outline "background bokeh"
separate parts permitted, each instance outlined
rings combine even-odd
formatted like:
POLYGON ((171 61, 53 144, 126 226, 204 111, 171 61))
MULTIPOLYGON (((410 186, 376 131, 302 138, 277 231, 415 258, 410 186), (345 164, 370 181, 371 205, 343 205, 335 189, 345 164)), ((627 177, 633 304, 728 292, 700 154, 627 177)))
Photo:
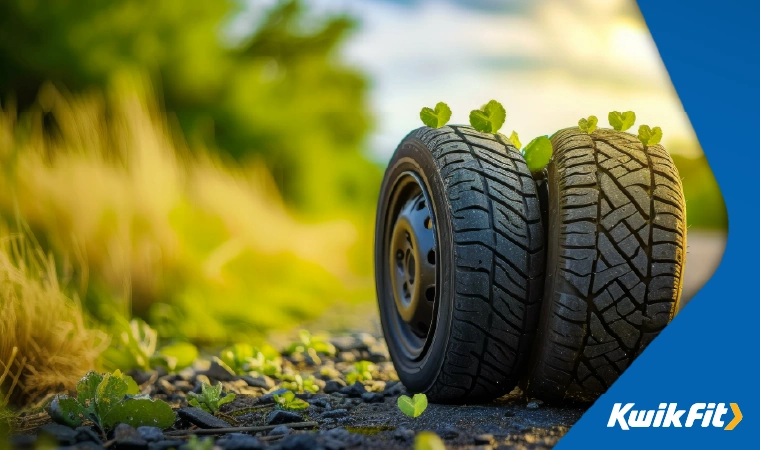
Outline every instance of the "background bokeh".
POLYGON ((166 339, 183 339, 210 346, 265 337, 309 323, 328 329, 366 327, 375 317, 371 249, 376 197, 384 167, 400 138, 419 125, 419 109, 444 100, 453 108, 453 123, 466 123, 468 112, 494 97, 507 107, 506 133, 516 130, 524 141, 576 124, 578 119, 595 113, 604 125, 609 110, 634 110, 640 123, 661 126, 684 183, 690 229, 684 298, 690 298, 718 265, 725 242, 726 216, 720 192, 634 1, 623 0, 418 0, 264 0, 190 1, 7 0, 0 3, 0 216, 4 242, 25 240, 38 260, 52 264, 56 283, 50 288, 51 271, 38 272, 22 263, 29 258, 6 248, 0 278, 15 280, 2 299, 8 312, 11 301, 22 302, 31 286, 44 285, 83 310, 87 326, 113 333, 122 318, 137 315, 147 320, 166 339))

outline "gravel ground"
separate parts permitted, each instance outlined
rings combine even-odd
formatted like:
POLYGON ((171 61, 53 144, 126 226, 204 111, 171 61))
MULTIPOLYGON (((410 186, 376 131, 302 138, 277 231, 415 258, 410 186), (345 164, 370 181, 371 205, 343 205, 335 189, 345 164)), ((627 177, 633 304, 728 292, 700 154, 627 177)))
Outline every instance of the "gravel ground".
POLYGON ((321 390, 314 394, 298 394, 310 404, 306 410, 293 412, 275 409, 272 393, 279 388, 277 380, 264 376, 235 376, 216 363, 172 374, 132 372, 143 393, 166 400, 176 410, 178 418, 173 427, 163 431, 146 426, 136 430, 122 424, 103 441, 88 426, 75 430, 55 424, 44 425, 30 434, 14 436, 10 441, 13 448, 34 448, 36 435, 48 435, 58 440, 60 447, 89 449, 104 448, 141 450, 177 448, 184 450, 190 433, 214 437, 216 448, 232 450, 253 449, 391 449, 412 448, 415 434, 425 430, 437 432, 449 448, 551 448, 581 416, 587 406, 581 405, 551 407, 523 398, 519 390, 489 404, 471 405, 430 405, 422 415, 415 419, 405 416, 397 407, 397 398, 407 392, 397 378, 383 342, 365 333, 332 339, 339 351, 335 357, 321 357, 319 361, 300 355, 285 358, 284 367, 303 376, 314 375, 321 390), (202 382, 223 384, 226 392, 234 392, 237 396, 234 401, 223 406, 216 417, 187 405, 187 392, 199 392, 202 382), (370 360, 376 365, 372 380, 346 386, 345 375, 359 360, 370 360))

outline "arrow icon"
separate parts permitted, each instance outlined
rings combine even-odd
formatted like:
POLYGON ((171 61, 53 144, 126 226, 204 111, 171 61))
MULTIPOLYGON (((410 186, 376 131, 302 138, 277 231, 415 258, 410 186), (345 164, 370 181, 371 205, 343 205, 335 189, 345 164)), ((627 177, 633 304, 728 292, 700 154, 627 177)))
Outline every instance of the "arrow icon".
POLYGON ((734 418, 723 430, 732 430, 742 421, 743 417, 741 412, 737 403, 730 403, 730 406, 734 414, 734 418))

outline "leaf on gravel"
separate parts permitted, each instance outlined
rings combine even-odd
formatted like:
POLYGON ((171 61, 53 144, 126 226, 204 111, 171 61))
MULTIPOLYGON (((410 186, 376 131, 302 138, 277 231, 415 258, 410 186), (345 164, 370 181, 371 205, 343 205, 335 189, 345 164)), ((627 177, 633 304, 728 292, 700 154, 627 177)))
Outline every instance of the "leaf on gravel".
POLYGON ((425 125, 432 128, 439 128, 445 125, 451 119, 452 112, 448 105, 442 101, 436 104, 434 109, 424 106, 420 112, 420 118, 425 125))
POLYGON ((163 429, 173 425, 175 418, 174 412, 168 404, 159 400, 152 400, 148 398, 126 398, 115 405, 110 409, 107 415, 101 418, 101 424, 107 429, 113 428, 116 424, 123 423, 127 424, 135 428, 142 426, 148 426, 157 427, 163 429))
POLYGON ((638 137, 644 146, 648 146, 655 145, 659 144, 663 136, 661 128, 659 127, 650 128, 648 125, 640 125, 638 133, 638 137))
POLYGON ((428 431, 422 431, 415 436, 414 446, 414 450, 446 450, 445 445, 440 437, 436 433, 428 431))
POLYGON ((59 395, 54 398, 49 407, 48 413, 55 422, 72 427, 77 427, 81 425, 85 419, 89 419, 87 410, 75 399, 69 397, 66 395, 59 395))
POLYGON ((580 130, 588 134, 592 134, 597 128, 598 118, 592 115, 587 118, 582 118, 578 121, 578 125, 580 130))
POLYGON ((512 131, 512 132, 509 138, 509 140, 519 151, 522 147, 522 145, 519 139, 518 133, 516 131, 512 131))
POLYGON ((403 395, 398 398, 398 407, 403 413, 410 417, 415 418, 421 415, 426 409, 428 405, 426 394, 415 394, 412 399, 411 397, 403 395))
POLYGON ((475 110, 471 111, 469 118, 471 126, 482 133, 497 133, 504 123, 506 118, 506 112, 502 104, 495 100, 491 100, 479 110, 475 110))
POLYGON ((541 171, 550 161, 553 154, 553 150, 551 142, 548 136, 539 136, 531 141, 523 150, 523 155, 529 169, 533 172, 541 171))
POLYGON ((276 394, 275 393, 273 397, 278 408, 285 410, 297 411, 305 409, 309 407, 309 404, 305 401, 296 397, 294 393, 289 390, 281 395, 276 394))
POLYGON ((620 131, 625 131, 631 128, 634 124, 636 119, 636 114, 632 111, 627 111, 622 113, 617 111, 613 111, 608 114, 608 120, 610 124, 615 130, 620 131))

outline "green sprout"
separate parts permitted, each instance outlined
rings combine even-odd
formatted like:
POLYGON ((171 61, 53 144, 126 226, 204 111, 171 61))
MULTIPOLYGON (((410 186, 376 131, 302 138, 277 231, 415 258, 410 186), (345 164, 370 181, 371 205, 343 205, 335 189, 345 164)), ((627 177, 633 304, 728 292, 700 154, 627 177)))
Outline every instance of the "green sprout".
POLYGON ((218 413, 222 405, 232 402, 236 397, 236 395, 231 393, 222 396, 223 387, 221 382, 214 386, 209 385, 202 381, 201 390, 201 394, 198 394, 191 392, 187 394, 188 399, 188 403, 192 406, 203 409, 207 412, 214 414, 218 413))
POLYGON ((448 105, 442 102, 436 103, 435 110, 424 106, 420 112, 420 118, 425 125, 432 128, 439 128, 445 125, 451 119, 452 112, 448 105))
POLYGON ((334 356, 336 352, 335 346, 322 337, 312 336, 307 330, 299 330, 299 340, 291 344, 284 352, 289 355, 293 355, 307 353, 317 365, 321 364, 321 360, 317 354, 324 354, 330 356, 334 356))
POLYGON ((582 118, 578 121, 578 125, 580 130, 588 134, 592 134, 597 128, 598 118, 592 115, 587 118, 582 118))
POLYGON ((615 130, 620 131, 625 131, 631 128, 634 124, 636 119, 636 114, 632 111, 627 111, 622 113, 617 111, 613 111, 608 114, 608 120, 610 124, 615 130))
POLYGON ((662 138, 662 131, 660 127, 651 128, 647 125, 640 125, 638 133, 638 137, 644 146, 650 146, 659 144, 662 138))
POLYGON ((509 140, 519 151, 522 147, 522 145, 517 132, 513 130, 509 138, 509 140))
POLYGON ((415 418, 421 415, 426 409, 428 405, 428 401, 425 394, 416 394, 411 398, 406 395, 399 396, 397 403, 400 410, 409 417, 415 418))
POLYGON ((527 165, 531 172, 538 172, 544 169, 550 161, 553 154, 553 149, 550 139, 546 136, 539 136, 526 145, 522 152, 527 165))
POLYGON ((273 395, 276 407, 279 409, 297 411, 305 409, 309 407, 309 404, 305 401, 296 397, 292 391, 287 391, 281 395, 277 394, 273 395))
POLYGON ((175 416, 170 406, 161 400, 151 400, 148 396, 138 395, 138 387, 132 378, 118 371, 102 374, 92 371, 79 381, 76 387, 77 396, 57 395, 49 407, 49 414, 54 421, 74 428, 80 426, 86 421, 92 421, 104 434, 121 422, 133 427, 148 426, 166 428, 174 424, 175 416))
POLYGON ((478 131, 485 133, 497 133, 504 123, 506 118, 506 112, 502 104, 495 100, 491 100, 480 109, 471 111, 469 118, 471 126, 478 131))
POLYGON ((360 382, 372 380, 372 375, 370 371, 374 369, 374 365, 369 361, 359 361, 354 364, 350 372, 346 374, 346 380, 348 384, 352 384, 358 381, 360 382))
POLYGON ((273 350, 266 352, 249 344, 239 343, 226 348, 221 351, 217 362, 232 373, 239 375, 247 374, 253 372, 263 375, 276 377, 280 375, 282 371, 282 360, 279 354, 273 350))
POLYGON ((283 382, 282 387, 289 390, 300 394, 308 392, 311 393, 315 393, 319 391, 320 387, 316 384, 316 380, 313 376, 309 376, 305 380, 301 375, 297 374, 291 379, 283 382))

